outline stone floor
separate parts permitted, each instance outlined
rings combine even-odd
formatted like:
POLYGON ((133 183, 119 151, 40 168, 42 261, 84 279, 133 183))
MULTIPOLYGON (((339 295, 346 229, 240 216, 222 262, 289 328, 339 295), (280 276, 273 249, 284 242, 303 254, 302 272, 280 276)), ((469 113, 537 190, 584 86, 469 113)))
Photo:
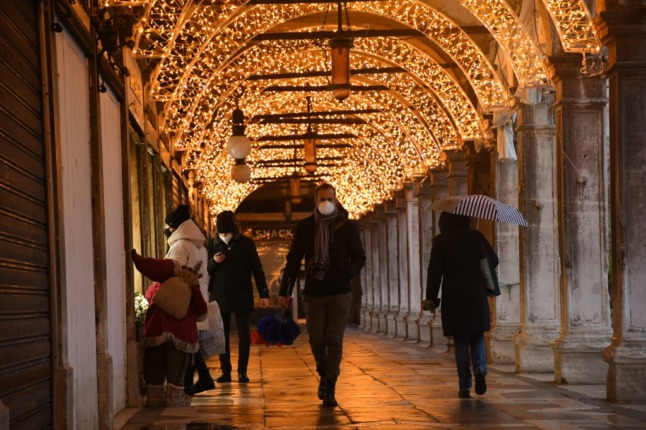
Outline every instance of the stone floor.
MULTIPOLYGON (((337 389, 338 408, 322 407, 316 395, 318 381, 307 341, 307 334, 303 333, 292 346, 253 346, 249 367, 250 384, 227 383, 218 384, 215 390, 195 395, 191 407, 126 409, 115 419, 115 429, 128 430, 295 429, 368 429, 372 430, 437 428, 442 429, 612 429, 646 429, 646 404, 618 405, 605 402, 605 386, 559 386, 552 382, 553 375, 515 375, 511 366, 490 365, 488 379, 488 392, 483 396, 475 396, 471 399, 457 399, 457 378, 452 355, 427 349, 419 345, 365 332, 357 328, 347 328, 342 372, 337 389)), ((217 357, 207 361, 214 377, 219 376, 217 357)))

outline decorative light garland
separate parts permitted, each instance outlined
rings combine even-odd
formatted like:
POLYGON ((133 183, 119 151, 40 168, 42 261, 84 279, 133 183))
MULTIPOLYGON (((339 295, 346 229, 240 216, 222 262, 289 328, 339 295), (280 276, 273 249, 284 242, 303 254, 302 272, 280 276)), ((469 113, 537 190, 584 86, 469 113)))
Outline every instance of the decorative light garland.
MULTIPOLYGON (((152 99, 166 103, 161 122, 177 147, 187 150, 186 167, 193 169, 204 184, 202 191, 211 202, 214 214, 223 208, 233 209, 258 185, 230 183, 230 163, 222 146, 228 136, 231 93, 244 83, 250 95, 244 108, 248 116, 270 112, 285 112, 294 96, 278 93, 260 97, 267 82, 244 82, 251 74, 274 73, 278 70, 293 72, 330 69, 320 50, 312 49, 313 43, 286 41, 272 43, 280 46, 281 55, 267 55, 267 42, 248 48, 250 38, 289 21, 294 29, 305 30, 297 24, 302 17, 325 16, 330 4, 249 5, 242 1, 207 3, 191 0, 153 0, 146 2, 105 1, 111 5, 136 3, 145 4, 144 16, 138 29, 135 52, 138 58, 159 62, 153 72, 152 99)), ((320 156, 344 155, 348 161, 326 169, 328 178, 347 199, 345 203, 354 215, 360 214, 392 195, 393 187, 443 162, 440 150, 460 148, 462 140, 491 138, 490 132, 463 89, 426 53, 399 39, 356 39, 352 54, 353 68, 384 66, 384 57, 407 70, 405 74, 354 76, 352 82, 383 83, 393 90, 388 92, 353 94, 342 108, 362 109, 379 105, 383 112, 369 117, 370 126, 334 126, 334 132, 360 130, 361 135, 350 150, 325 150, 320 156)), ((456 23, 429 4, 413 0, 348 3, 349 12, 381 16, 421 31, 458 65, 469 81, 482 111, 507 107, 511 99, 503 82, 480 49, 456 23)), ((529 85, 546 81, 545 65, 540 52, 511 7, 503 0, 457 0, 486 27, 506 53, 518 84, 529 85)), ((567 51, 598 53, 600 45, 583 0, 543 0, 567 51)), ((260 177, 285 177, 285 169, 260 167, 254 155, 257 145, 248 160, 260 177)), ((249 133, 285 134, 285 128, 277 125, 249 126, 249 133)), ((304 81, 325 85, 325 79, 287 79, 281 84, 302 85, 304 81)), ((287 159, 294 156, 293 151, 277 150, 270 158, 287 159)), ((318 106, 328 106, 328 101, 319 95, 318 106)), ((301 110, 293 105, 293 113, 301 110)))

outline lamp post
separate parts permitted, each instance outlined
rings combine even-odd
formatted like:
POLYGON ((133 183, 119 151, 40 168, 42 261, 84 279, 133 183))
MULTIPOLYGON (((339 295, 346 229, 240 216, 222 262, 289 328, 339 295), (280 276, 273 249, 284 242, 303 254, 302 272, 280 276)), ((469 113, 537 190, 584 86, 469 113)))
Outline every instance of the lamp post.
POLYGON ((350 49, 353 45, 353 40, 344 33, 342 26, 342 5, 340 1, 338 4, 338 28, 336 34, 329 42, 331 53, 332 72, 331 73, 331 87, 334 97, 341 102, 350 95, 350 49))

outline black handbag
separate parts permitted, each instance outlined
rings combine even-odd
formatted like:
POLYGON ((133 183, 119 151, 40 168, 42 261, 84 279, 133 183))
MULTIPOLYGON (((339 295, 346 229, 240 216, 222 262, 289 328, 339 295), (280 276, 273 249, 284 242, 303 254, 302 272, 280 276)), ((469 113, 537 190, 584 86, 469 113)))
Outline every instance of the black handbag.
POLYGON ((489 296, 495 297, 501 294, 500 290, 499 283, 496 271, 492 261, 489 256, 489 254, 484 245, 482 248, 483 258, 480 259, 480 271, 484 282, 486 293, 489 296))

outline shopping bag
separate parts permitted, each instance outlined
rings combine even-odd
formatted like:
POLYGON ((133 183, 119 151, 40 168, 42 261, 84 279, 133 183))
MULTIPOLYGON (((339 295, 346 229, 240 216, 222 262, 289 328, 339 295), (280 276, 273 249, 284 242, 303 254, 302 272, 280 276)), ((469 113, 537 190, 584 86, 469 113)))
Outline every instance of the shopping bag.
POLYGON ((218 303, 214 300, 208 304, 208 330, 198 330, 198 339, 200 346, 200 353, 206 358, 211 356, 225 353, 226 349, 223 323, 218 303))
POLYGON ((500 291, 499 284, 496 272, 491 260, 487 257, 485 257, 480 260, 480 268, 481 274, 485 284, 486 294, 493 297, 501 295, 500 291))

